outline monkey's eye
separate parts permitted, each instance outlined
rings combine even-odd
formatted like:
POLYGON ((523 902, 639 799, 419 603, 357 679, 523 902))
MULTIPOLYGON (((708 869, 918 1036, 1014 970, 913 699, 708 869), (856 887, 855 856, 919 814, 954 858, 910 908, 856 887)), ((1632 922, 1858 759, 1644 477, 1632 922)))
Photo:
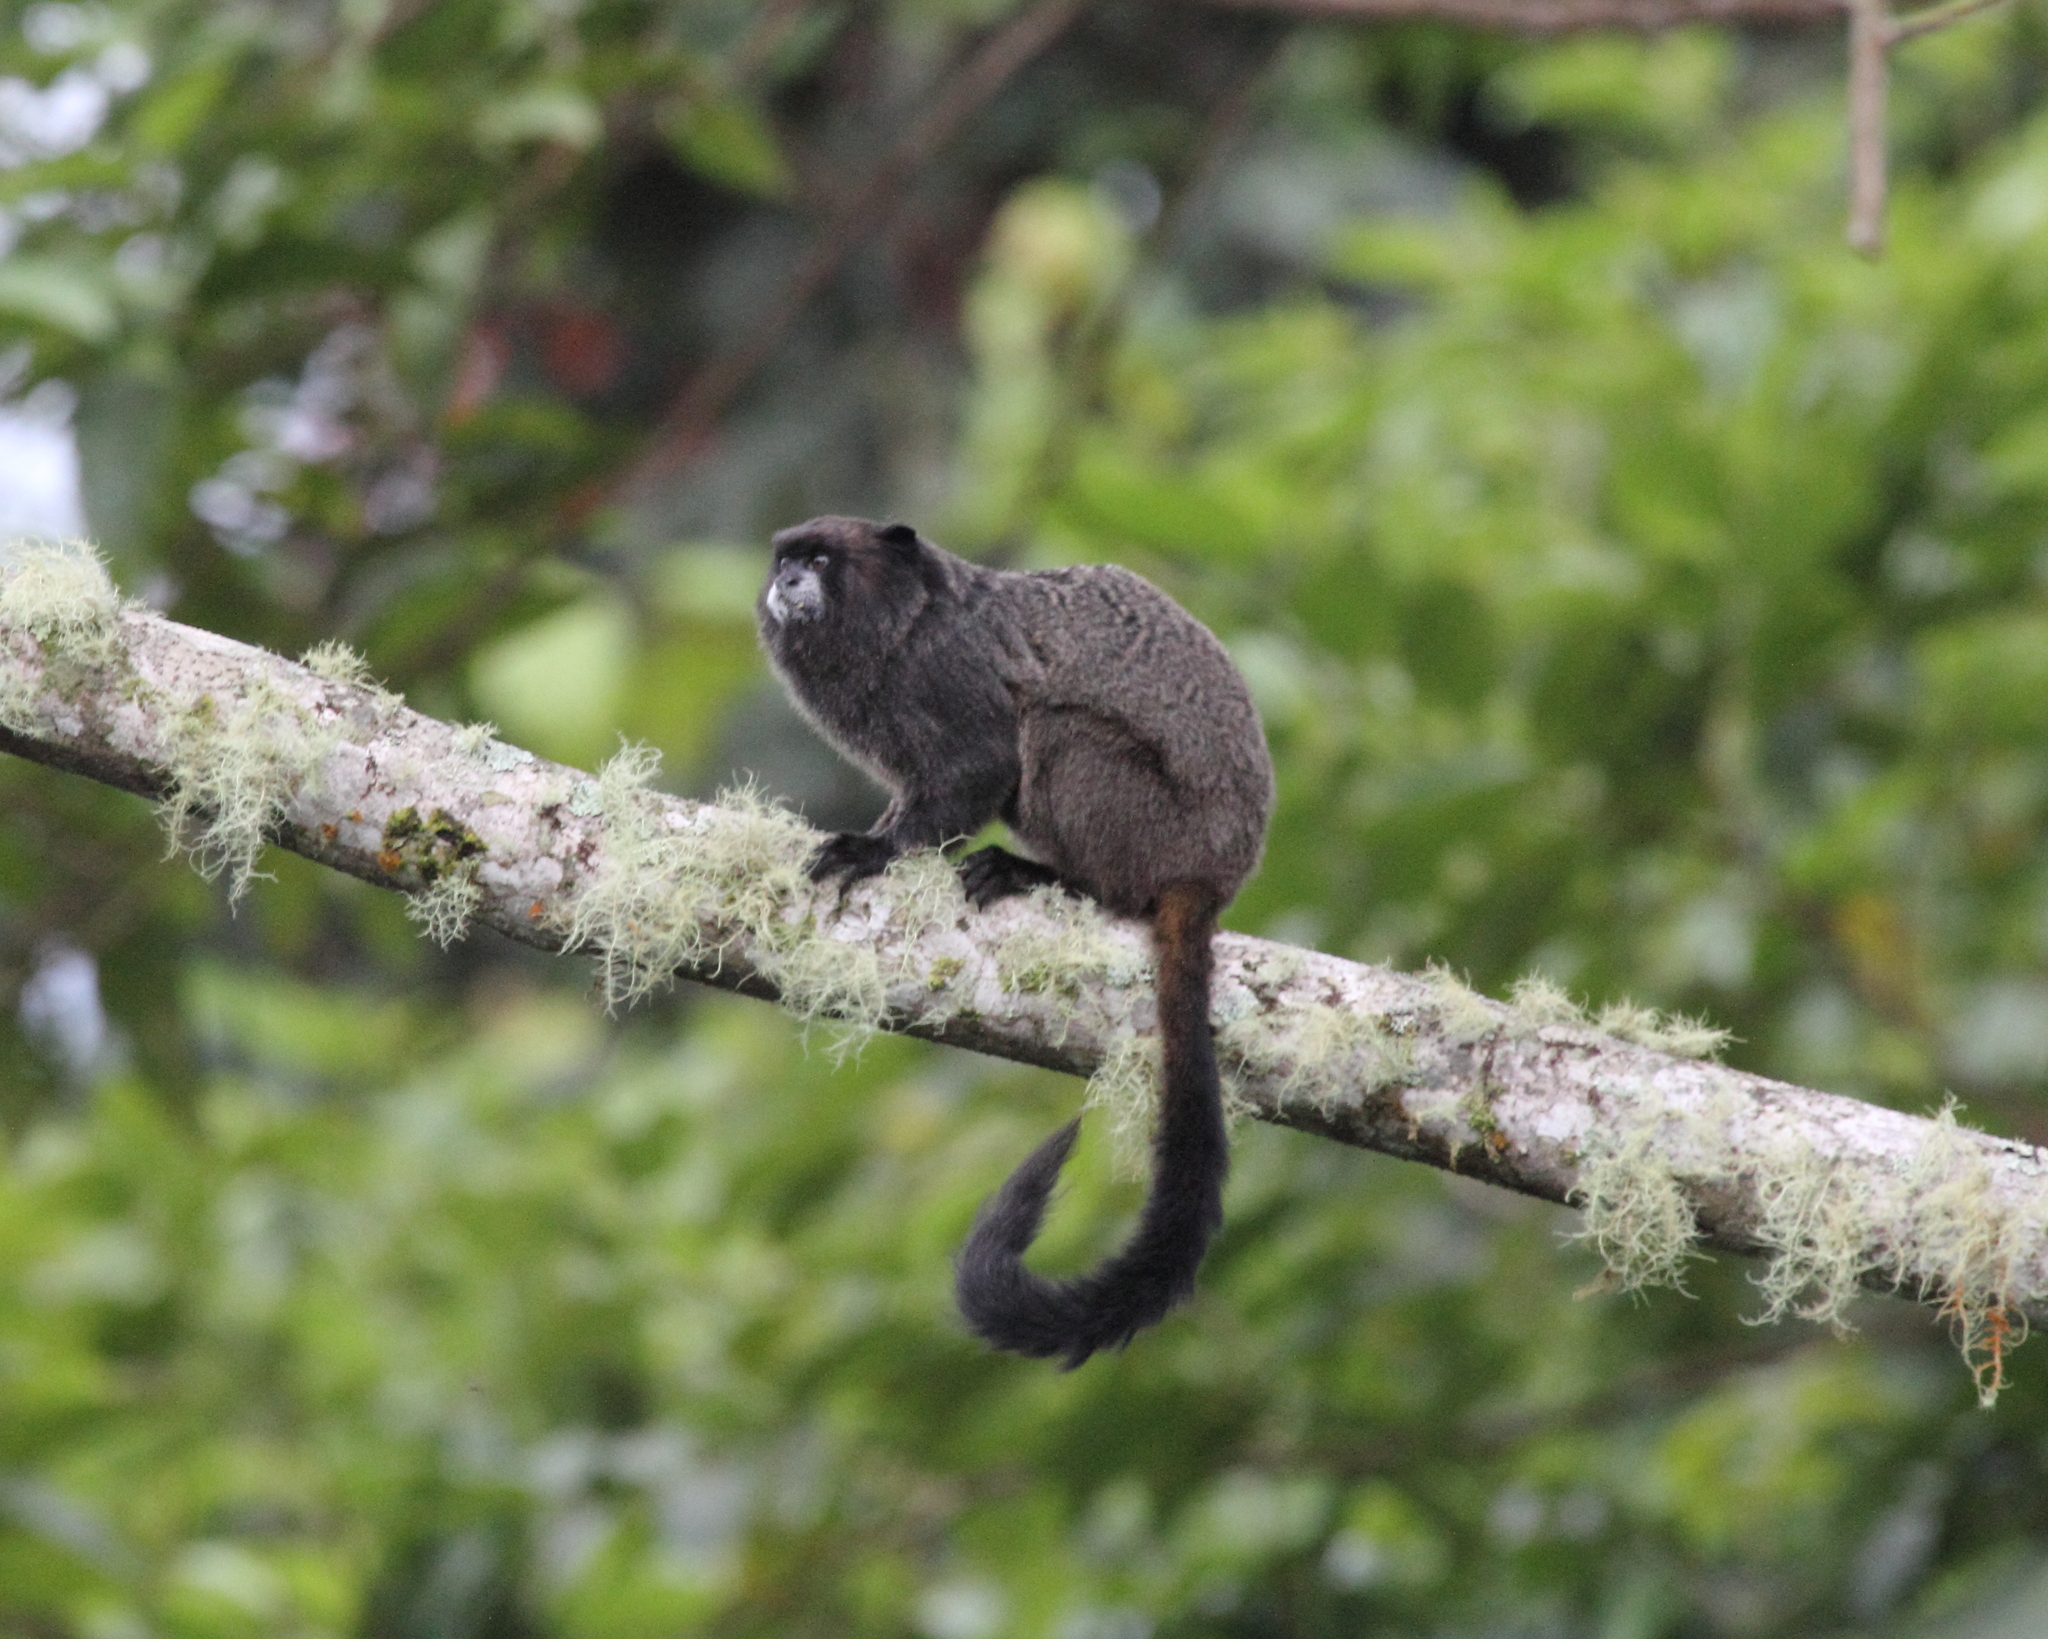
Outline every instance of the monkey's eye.
POLYGON ((813 569, 823 570, 830 562, 829 555, 820 554, 813 557, 811 561, 813 569))

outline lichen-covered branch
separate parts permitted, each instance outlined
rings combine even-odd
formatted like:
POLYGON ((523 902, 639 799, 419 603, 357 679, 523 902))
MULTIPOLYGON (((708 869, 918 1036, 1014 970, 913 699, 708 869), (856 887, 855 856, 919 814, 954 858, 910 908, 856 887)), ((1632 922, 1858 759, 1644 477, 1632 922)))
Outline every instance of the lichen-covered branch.
MULTIPOLYGON (((798 818, 743 791, 706 805, 652 791, 653 755, 628 751, 593 776, 411 711, 331 646, 295 663, 123 604, 84 549, 31 547, 0 553, 0 748, 156 798, 174 840, 201 869, 245 891, 267 840, 408 896, 428 933, 449 940, 477 921, 541 948, 588 950, 614 1002, 682 977, 769 998, 850 1038, 885 1028, 1093 1077, 1092 1100, 1139 1130, 1155 1074, 1150 956, 1143 930, 1069 898, 1043 894, 975 913, 936 856, 912 857, 844 897, 812 887, 801 868, 816 838, 798 818)), ((1481 998, 1446 973, 1403 974, 1239 935, 1220 936, 1212 1011, 1239 1112, 1586 1208, 1585 1231, 1618 1288, 1677 1281, 1701 1241, 1762 1256, 1765 1308, 1836 1323, 1859 1287, 1893 1285, 1944 1308, 1988 1393, 2022 1315, 2048 1302, 2048 1152, 1962 1128, 1949 1112, 1916 1117, 1746 1074, 1706 1060, 1718 1034, 1623 1005, 1591 1019, 1554 988, 1532 980, 1505 1003, 1481 998)))

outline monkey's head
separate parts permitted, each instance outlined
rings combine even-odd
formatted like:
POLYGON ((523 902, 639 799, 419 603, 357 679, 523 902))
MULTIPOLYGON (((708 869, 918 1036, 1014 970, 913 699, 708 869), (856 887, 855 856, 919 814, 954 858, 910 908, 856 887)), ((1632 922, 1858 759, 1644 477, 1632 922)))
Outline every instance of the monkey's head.
POLYGON ((771 652, 783 655, 794 648, 855 643, 880 651, 901 635, 922 606, 929 590, 930 550, 911 526, 899 523, 879 524, 857 518, 826 516, 781 531, 773 537, 773 559, 768 580, 756 607, 760 631, 771 652))

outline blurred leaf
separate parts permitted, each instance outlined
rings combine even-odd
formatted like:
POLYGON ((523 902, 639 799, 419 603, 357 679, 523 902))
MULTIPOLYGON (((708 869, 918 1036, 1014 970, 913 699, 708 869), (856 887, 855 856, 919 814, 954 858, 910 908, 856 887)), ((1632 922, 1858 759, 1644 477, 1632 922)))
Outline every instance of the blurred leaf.
POLYGON ((602 113, 590 99, 574 86, 557 83, 535 85, 495 97, 477 116, 475 129, 478 140, 485 145, 502 146, 531 141, 553 142, 579 152, 597 143, 603 132, 602 113))
POLYGON ((684 162, 730 188, 765 198, 780 198, 788 192, 790 173, 769 125, 753 107, 740 98, 701 88, 676 103, 663 124, 664 133, 684 162))
POLYGON ((621 694, 636 646, 634 623, 623 603, 599 594, 570 605, 479 650, 471 664, 472 685, 479 704, 512 740, 574 765, 593 766, 615 743, 621 694))
POLYGON ((118 322, 118 311, 101 270, 83 263, 18 254, 0 258, 0 312, 51 326, 88 342, 103 341, 112 334, 118 322))

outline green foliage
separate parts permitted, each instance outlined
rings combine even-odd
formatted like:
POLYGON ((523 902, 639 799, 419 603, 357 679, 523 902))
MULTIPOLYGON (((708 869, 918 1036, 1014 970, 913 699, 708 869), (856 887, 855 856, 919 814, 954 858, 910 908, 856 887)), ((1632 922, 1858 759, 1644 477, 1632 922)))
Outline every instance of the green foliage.
MULTIPOLYGON (((1276 1602, 1308 1626, 1491 1601, 1524 1583, 1598 1589, 1605 1553, 1629 1541, 1723 1557, 1748 1546, 1821 1587, 1867 1490, 1954 1386, 1940 1374, 1888 1379, 1869 1350, 1823 1342, 1759 1358, 1662 1433, 1643 1411, 1591 1409, 1609 1355, 1697 1341, 1687 1310, 1575 1306, 1558 1280, 1549 1209, 1513 1210, 1488 1233, 1450 1211, 1433 1179, 1269 1132, 1246 1135, 1229 1234, 1202 1310, 1100 1370, 1061 1378, 985 1357, 952 1318, 945 1260, 978 1196, 1069 1097, 1057 1079, 876 1043, 850 1068, 799 1055, 769 1013, 732 999, 705 1003, 676 1047, 615 1038, 574 998, 502 990, 454 1041, 419 1008, 208 971, 193 1000, 220 1068, 182 1122, 131 1079, 102 1082, 89 1113, 37 1121, 14 1144, 0 1192, 1 1324, 16 1353, 0 1391, 10 1470, 37 1478, 9 1496, 10 1616, 52 1624, 137 1622, 183 1634, 413 1632, 459 1576, 468 1609, 501 1607, 550 1632, 661 1634, 709 1622, 741 1631, 890 1633, 959 1604, 1037 1629, 1105 1612, 1276 1602), (1371 1270, 1359 1302, 1305 1305, 1301 1292, 1344 1285, 1371 1270), (1474 1563, 1461 1543, 1479 1525, 1503 1544, 1474 1563), (1648 1444, 1626 1478, 1609 1443, 1648 1444), (1419 1430, 1465 1427, 1448 1453, 1419 1430), (1512 1314, 1488 1293, 1522 1282, 1512 1314)), ((1106 1233, 1120 1214, 1089 1185, 1076 1203, 1106 1233)))
MULTIPOLYGON (((947 62, 1007 7, 922 0, 862 8, 508 0, 319 7, 128 0, 0 22, 0 76, 96 75, 111 112, 89 143, 0 167, 0 377, 72 384, 91 523, 127 593, 288 652, 343 638, 421 707, 591 765, 628 736, 705 791, 754 766, 831 805, 763 707, 751 619, 765 530, 826 506, 916 517, 942 540, 1019 563, 1115 558, 1158 578, 1223 632, 1254 685, 1280 765, 1278 824, 1237 926, 1442 974, 1445 1016, 1479 1009, 1455 974, 1522 1009, 1669 1041, 1729 1029, 1736 1063, 1928 1111, 1958 1088, 1976 1119, 2039 1138, 2048 1073, 2048 121, 2038 7, 1971 22, 1899 54, 1891 254, 1871 266, 1841 248, 1841 93, 1833 46, 1698 34, 1529 45, 1418 30, 1296 31, 1267 70, 1254 32, 1191 7, 1170 32, 1102 6, 930 164, 669 490, 617 488, 681 381, 743 338, 947 62)), ((608 1021, 577 970, 475 938, 443 954, 419 940, 400 902, 287 859, 239 905, 164 864, 146 811, 119 795, 9 762, 0 773, 0 971, 19 994, 0 1045, 0 1631, 111 1635, 1566 1635, 1642 1639, 1984 1631, 2038 1621, 2044 1367, 2021 1350, 1996 1410, 1980 1413, 1939 1319, 1901 1303, 1840 1304, 1848 1208, 1787 1158, 1771 1285, 1731 1259, 1688 1262, 1683 1296, 1574 1297, 1596 1268, 1560 1231, 1670 1248, 1680 1204, 1610 1193, 1586 1220, 1292 1134, 1240 1128, 1227 1229, 1189 1312, 1073 1376, 981 1354, 951 1315, 947 1263, 981 1197, 1081 1096, 1070 1081, 879 1037, 842 1065, 759 1004, 696 995, 608 1021), (52 994, 92 956, 111 1031, 65 1037, 52 994)), ((757 814, 699 881, 649 832, 638 873, 607 885, 616 995, 659 991, 676 888, 772 920, 795 833, 757 814)), ((1135 1198, 1110 1165, 1142 1043, 1105 1075, 1044 1256, 1070 1267, 1113 1242, 1135 1198)), ((246 881, 278 770, 250 785, 195 738, 184 789, 240 820, 221 866, 246 881)), ((789 978, 820 1007, 873 1013, 877 976, 791 925, 789 978)), ((426 816, 442 898, 412 907, 438 933, 463 919, 462 816, 426 816)), ((1901 1175, 1901 1197, 1969 1260, 1980 1209, 1901 1175)), ((1332 1101, 1399 1073, 1402 1047, 1305 1025, 1356 1073, 1332 1101)), ((654 764, 638 752, 578 797, 631 810, 654 764)), ((54 636, 71 604, 13 579, 54 636)), ((1302 1042, 1238 1040, 1231 1050, 1298 1061, 1302 1042)), ((1652 1110, 1606 1148, 1656 1143, 1652 1110)))

